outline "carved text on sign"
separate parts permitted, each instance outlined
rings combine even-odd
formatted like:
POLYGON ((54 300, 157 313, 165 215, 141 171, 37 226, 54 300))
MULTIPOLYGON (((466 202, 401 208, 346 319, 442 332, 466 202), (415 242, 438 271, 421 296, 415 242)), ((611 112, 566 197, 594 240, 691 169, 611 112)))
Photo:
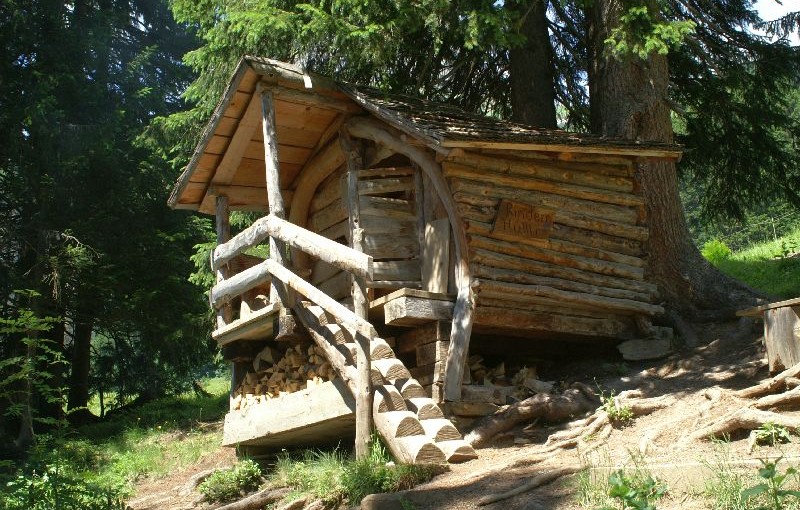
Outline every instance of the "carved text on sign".
POLYGON ((532 206, 533 205, 507 200, 502 200, 499 206, 498 212, 493 229, 493 233, 503 235, 517 237, 547 239, 550 235, 553 225, 553 212, 532 206))

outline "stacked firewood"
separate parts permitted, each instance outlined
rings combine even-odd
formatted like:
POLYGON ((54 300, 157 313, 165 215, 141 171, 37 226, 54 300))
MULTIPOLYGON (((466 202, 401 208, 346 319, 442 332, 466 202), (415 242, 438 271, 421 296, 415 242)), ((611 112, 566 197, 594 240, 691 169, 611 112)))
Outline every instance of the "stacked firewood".
POLYGON ((243 410, 247 407, 270 399, 279 398, 287 394, 312 387, 337 378, 337 374, 325 357, 322 349, 313 344, 298 344, 282 352, 268 345, 254 358, 251 371, 246 374, 238 388, 234 391, 231 406, 231 410, 243 410))
POLYGON ((523 366, 512 375, 507 375, 505 363, 501 362, 491 367, 487 367, 484 358, 478 355, 473 355, 468 358, 471 381, 474 384, 497 386, 515 387, 521 389, 520 396, 530 392, 535 393, 547 393, 551 391, 553 387, 553 383, 539 380, 536 368, 523 366))

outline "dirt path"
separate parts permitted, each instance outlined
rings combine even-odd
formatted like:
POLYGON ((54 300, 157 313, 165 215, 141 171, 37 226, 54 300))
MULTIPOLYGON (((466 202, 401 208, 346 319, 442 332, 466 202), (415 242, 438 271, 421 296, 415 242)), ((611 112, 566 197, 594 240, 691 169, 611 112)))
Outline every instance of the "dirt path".
MULTIPOLYGON (((610 393, 638 388, 647 398, 670 394, 674 399, 673 405, 637 419, 627 426, 613 429, 606 441, 593 444, 590 438, 581 449, 566 450, 552 455, 543 462, 532 462, 541 448, 540 443, 551 433, 560 430, 564 425, 536 427, 533 432, 524 432, 522 425, 489 446, 478 451, 479 459, 454 467, 425 485, 393 496, 373 496, 364 501, 362 508, 401 509, 413 507, 417 510, 456 510, 475 508, 482 497, 507 491, 523 485, 538 474, 564 466, 589 466, 597 479, 605 479, 611 470, 645 464, 673 488, 658 508, 706 508, 705 502, 698 493, 705 478, 714 474, 708 469, 724 454, 734 462, 748 463, 753 473, 759 464, 758 459, 782 454, 790 458, 800 458, 799 440, 777 447, 758 447, 751 454, 746 436, 735 435, 724 447, 705 440, 687 440, 690 432, 744 404, 730 392, 753 385, 768 374, 758 328, 733 322, 700 327, 700 347, 658 362, 617 364, 599 360, 587 360, 565 366, 547 378, 562 381, 582 381, 610 393)), ((555 509, 570 510, 579 508, 577 484, 573 476, 481 508, 511 510, 555 509)), ((231 450, 221 450, 220 454, 169 478, 139 486, 137 500, 141 501, 154 494, 174 494, 176 502, 162 501, 162 506, 131 506, 137 510, 148 508, 192 508, 192 496, 177 496, 186 479, 208 467, 233 463, 231 450)))

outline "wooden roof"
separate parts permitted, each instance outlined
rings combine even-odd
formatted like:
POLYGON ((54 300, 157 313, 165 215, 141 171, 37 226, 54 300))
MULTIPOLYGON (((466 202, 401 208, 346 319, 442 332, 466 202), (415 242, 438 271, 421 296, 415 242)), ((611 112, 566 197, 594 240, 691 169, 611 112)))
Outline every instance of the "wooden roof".
POLYGON ((215 195, 228 195, 232 209, 262 210, 267 208, 263 140, 261 125, 261 102, 256 92, 259 82, 273 93, 274 99, 281 178, 287 196, 291 195, 294 181, 310 158, 334 137, 346 118, 366 111, 441 153, 461 147, 617 154, 638 157, 680 158, 680 148, 673 145, 604 138, 592 135, 571 133, 561 130, 541 129, 468 113, 452 106, 402 95, 389 95, 372 88, 340 84, 326 77, 307 72, 296 66, 264 58, 244 57, 239 63, 232 79, 206 127, 189 163, 177 181, 168 201, 171 207, 213 213, 215 195))

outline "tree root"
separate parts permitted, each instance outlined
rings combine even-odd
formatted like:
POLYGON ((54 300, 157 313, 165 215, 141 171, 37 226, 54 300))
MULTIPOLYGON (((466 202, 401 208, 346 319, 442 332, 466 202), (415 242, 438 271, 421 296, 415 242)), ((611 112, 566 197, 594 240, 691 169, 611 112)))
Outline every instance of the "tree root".
POLYGON ((792 389, 783 393, 775 395, 768 395, 760 398, 751 405, 758 409, 766 409, 800 405, 800 386, 797 386, 792 389))
POLYGON ((596 403, 587 398, 585 385, 575 385, 560 395, 548 394, 538 394, 512 405, 500 412, 482 419, 475 428, 464 439, 474 447, 486 446, 494 436, 511 429, 518 424, 538 418, 551 422, 563 421, 564 419, 590 411, 595 407, 596 403))
POLYGON ((478 506, 483 506, 510 498, 517 495, 527 492, 541 486, 549 484, 563 476, 573 474, 585 468, 585 466, 569 466, 559 468, 543 473, 537 475, 522 485, 514 489, 502 493, 487 495, 482 498, 477 502, 478 506))
POLYGON ((785 370, 777 375, 761 383, 738 391, 733 394, 743 398, 753 398, 775 393, 784 390, 787 385, 787 379, 797 378, 800 373, 800 362, 790 368, 785 370))
POLYGON ((684 439, 683 443, 699 440, 706 440, 713 437, 717 438, 741 429, 750 430, 756 429, 768 422, 794 429, 800 427, 800 417, 791 417, 776 413, 749 408, 742 408, 728 414, 706 426, 689 435, 684 439))
MULTIPOLYGON (((273 489, 264 489, 252 495, 235 502, 231 503, 215 508, 215 510, 255 510, 260 509, 267 505, 278 501, 285 497, 292 490, 287 487, 273 489)), ((281 507, 281 510, 298 510, 305 505, 305 499, 300 499, 288 504, 296 506, 287 506, 281 507), (299 507, 295 505, 299 503, 299 507)))

